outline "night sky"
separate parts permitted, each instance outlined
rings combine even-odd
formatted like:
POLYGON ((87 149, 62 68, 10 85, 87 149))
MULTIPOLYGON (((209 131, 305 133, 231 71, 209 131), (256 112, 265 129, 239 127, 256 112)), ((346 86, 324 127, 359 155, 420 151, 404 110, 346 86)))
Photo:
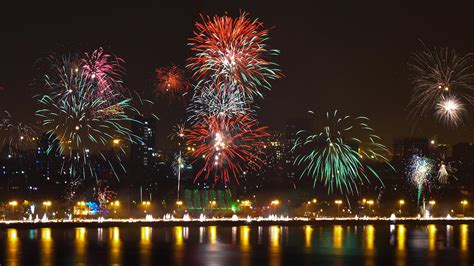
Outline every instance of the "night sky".
MULTIPOLYGON (((271 31, 269 44, 282 53, 273 60, 280 64, 286 77, 273 83, 273 88, 260 103, 259 119, 274 129, 283 129, 288 118, 304 116, 308 109, 322 112, 338 109, 350 115, 365 115, 369 117, 377 133, 385 139, 385 143, 390 146, 394 137, 411 136, 437 137, 438 141, 452 143, 471 140, 472 124, 457 130, 442 129, 430 120, 413 130, 413 122, 408 119, 406 108, 411 92, 407 74, 407 62, 412 52, 421 48, 420 39, 429 46, 448 46, 462 53, 474 52, 474 3, 466 1, 297 1, 136 1, 129 5, 118 4, 113 1, 56 1, 38 1, 34 4, 24 4, 20 6, 2 6, 0 12, 1 47, 0 52, 0 107, 10 110, 14 116, 32 121, 32 115, 36 107, 32 95, 31 81, 39 74, 34 69, 34 61, 56 50, 94 49, 102 46, 126 61, 127 74, 125 81, 128 87, 138 90, 150 90, 154 68, 174 63, 183 66, 190 53, 186 39, 191 37, 195 21, 199 19, 199 14, 209 15, 220 14, 238 15, 240 11, 249 12, 252 18, 260 18, 271 31)), ((165 121, 171 119, 168 112, 157 114, 165 121)), ((164 103, 160 110, 165 110, 164 103)))

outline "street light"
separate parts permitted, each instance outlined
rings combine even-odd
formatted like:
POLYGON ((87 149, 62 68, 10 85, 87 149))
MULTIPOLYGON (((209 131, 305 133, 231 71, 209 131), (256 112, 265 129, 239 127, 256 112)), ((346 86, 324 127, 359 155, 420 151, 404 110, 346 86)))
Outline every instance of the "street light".
POLYGON ((213 210, 217 203, 215 200, 213 200, 209 202, 211 207, 211 215, 213 218, 213 210))
POLYGON ((147 213, 147 211, 148 207, 152 204, 151 203, 150 201, 143 201, 142 204, 145 208, 144 212, 147 213))
POLYGON ((45 212, 47 215, 48 211, 48 206, 49 208, 52 204, 51 201, 45 201, 44 200, 43 205, 45 208, 45 212))
POLYGON ((276 200, 272 200, 270 204, 273 208, 274 210, 274 212, 276 212, 276 208, 277 208, 279 204, 280 206, 280 202, 277 198, 276 200))
POLYGON ((399 201, 399 209, 400 215, 402 212, 402 205, 406 204, 404 203, 406 202, 402 199, 400 200, 399 201))
POLYGON ((367 204, 369 205, 369 212, 371 212, 371 208, 374 203, 374 201, 372 200, 367 200, 367 204))
POLYGON ((463 207, 463 217, 465 214, 465 210, 466 206, 468 203, 468 201, 466 200, 462 200, 461 203, 463 207))
POLYGON ((177 209, 178 207, 178 211, 179 213, 179 209, 183 204, 183 202, 181 201, 176 201, 177 209))
POLYGON ((306 215, 308 211, 308 207, 311 203, 311 201, 307 201, 305 205, 305 214, 303 215, 306 215))
POLYGON ((117 200, 113 202, 111 202, 111 207, 112 205, 114 211, 114 215, 116 218, 117 209, 120 205, 120 202, 117 200))
POLYGON ((431 200, 427 203, 430 205, 431 205, 431 213, 433 210, 434 206, 436 203, 436 201, 435 200, 431 200))
POLYGON ((339 217, 339 211, 341 203, 342 205, 342 200, 335 200, 335 204, 337 205, 337 213, 339 217))
POLYGON ((15 208, 18 204, 18 202, 16 201, 10 201, 9 204, 12 208, 12 216, 15 212, 15 208))

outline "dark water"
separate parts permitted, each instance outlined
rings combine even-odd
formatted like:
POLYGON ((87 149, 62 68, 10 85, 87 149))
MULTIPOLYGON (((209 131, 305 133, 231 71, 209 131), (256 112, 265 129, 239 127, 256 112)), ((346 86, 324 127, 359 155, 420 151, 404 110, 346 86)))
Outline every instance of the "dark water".
POLYGON ((288 227, 272 226, 268 227, 248 226, 226 227, 136 227, 50 229, 8 229, 0 230, 0 265, 70 265, 74 264, 91 265, 123 264, 128 265, 320 265, 472 265, 470 252, 473 248, 474 230, 473 225, 448 226, 444 225, 414 226, 376 226, 369 225, 365 226, 300 226, 288 227))

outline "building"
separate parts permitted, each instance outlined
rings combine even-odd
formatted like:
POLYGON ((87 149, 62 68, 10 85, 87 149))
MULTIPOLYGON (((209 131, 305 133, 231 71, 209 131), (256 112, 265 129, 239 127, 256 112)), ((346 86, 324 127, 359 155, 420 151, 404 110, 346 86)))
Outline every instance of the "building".
POLYGON ((400 160, 408 157, 414 153, 414 152, 423 154, 424 155, 429 155, 430 151, 429 146, 429 142, 427 138, 409 138, 399 138, 395 139, 393 146, 394 158, 396 160, 400 160))
POLYGON ((469 143, 465 142, 467 143, 460 143, 453 145, 452 150, 452 156, 453 160, 459 161, 463 163, 464 164, 471 164, 474 160, 474 144, 470 142, 469 143))
POLYGON ((140 167, 145 167, 153 165, 156 154, 156 142, 155 138, 156 134, 156 120, 153 118, 143 119, 145 118, 135 117, 138 122, 132 122, 132 133, 139 137, 139 141, 137 141, 131 144, 131 161, 135 166, 140 167))
POLYGON ((271 131, 269 136, 265 141, 265 148, 266 160, 269 165, 275 165, 281 162, 284 158, 284 157, 286 150, 285 139, 285 135, 283 132, 279 131, 271 131))
POLYGON ((157 161, 158 155, 156 144, 156 120, 152 118, 135 117, 136 122, 132 122, 132 133, 139 138, 137 141, 131 143, 129 175, 128 185, 131 190, 133 195, 130 195, 133 199, 141 201, 145 198, 151 198, 152 193, 155 191, 155 182, 157 174, 158 160, 157 161))
POLYGON ((444 160, 445 160, 452 157, 452 146, 448 144, 444 144, 438 143, 440 144, 432 144, 430 153, 433 158, 438 158, 444 160))
POLYGON ((290 187, 295 188, 299 180, 299 176, 297 174, 297 168, 294 164, 296 157, 296 153, 292 150, 298 138, 298 133, 302 130, 306 130, 310 131, 315 129, 314 121, 313 117, 309 116, 295 118, 288 120, 286 124, 285 131, 285 147, 284 151, 285 156, 284 161, 285 162, 284 169, 286 176, 286 181, 290 187))

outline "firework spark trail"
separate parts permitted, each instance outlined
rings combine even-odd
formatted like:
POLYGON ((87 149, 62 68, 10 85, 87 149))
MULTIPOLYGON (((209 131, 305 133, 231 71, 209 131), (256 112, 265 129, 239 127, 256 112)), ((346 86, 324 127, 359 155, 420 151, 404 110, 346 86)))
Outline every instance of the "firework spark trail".
POLYGON ((300 177, 309 176, 313 177, 315 187, 317 182, 321 182, 328 189, 328 193, 333 193, 335 189, 344 195, 358 193, 358 186, 366 182, 370 183, 370 176, 374 176, 379 182, 383 184, 379 177, 378 173, 368 164, 371 161, 376 161, 383 162, 389 165, 386 155, 388 152, 387 148, 379 142, 380 138, 373 133, 373 129, 367 125, 368 119, 364 117, 359 117, 353 118, 349 116, 340 116, 337 110, 332 113, 326 113, 326 121, 321 123, 322 127, 314 132, 303 130, 297 133, 298 137, 292 149, 293 152, 298 152, 297 156, 294 162, 295 166, 302 166, 304 169, 300 177), (360 147, 360 152, 353 146, 356 145, 360 147))
POLYGON ((185 137, 185 131, 186 127, 184 123, 179 123, 174 126, 173 125, 172 133, 168 135, 168 138, 171 140, 176 140, 174 139, 183 140, 185 137))
POLYGON ((268 30, 263 28, 263 24, 257 20, 250 20, 244 12, 243 14, 236 18, 226 16, 202 17, 202 21, 195 24, 196 28, 194 35, 190 40, 189 44, 192 50, 195 54, 188 60, 188 66, 194 73, 194 77, 198 80, 210 80, 217 83, 230 83, 237 87, 245 96, 251 99, 255 96, 263 97, 259 88, 270 89, 270 81, 278 78, 282 76, 277 64, 275 64, 267 59, 280 53, 277 50, 267 49, 268 30))
MULTIPOLYGON (((98 147, 103 147, 112 142, 112 138, 118 138, 132 142, 138 141, 139 137, 133 134, 125 124, 129 122, 139 122, 129 117, 127 113, 139 113, 131 104, 132 99, 128 98, 112 104, 107 99, 103 99, 99 97, 93 98, 88 97, 95 88, 85 83, 75 90, 64 97, 60 94, 54 93, 44 95, 39 99, 39 103, 43 107, 36 112, 37 116, 42 119, 42 124, 48 131, 49 136, 58 140, 58 152, 64 155, 68 155, 69 161, 68 169, 71 176, 75 176, 80 175, 84 177, 90 175, 97 178, 96 172, 90 158, 89 150, 98 147)), ((110 166, 115 176, 119 178, 112 164, 101 151, 98 157, 105 160, 106 164, 110 166)), ((52 150, 55 146, 50 146, 47 152, 57 152, 52 150)), ((116 158, 120 162, 120 157, 116 153, 116 158)), ((122 164, 120 163, 121 168, 124 169, 122 164)), ((122 148, 121 152, 126 153, 122 148)))
POLYGON ((455 161, 449 162, 440 161, 439 163, 439 167, 437 173, 437 178, 440 184, 445 186, 448 182, 449 177, 451 177, 457 180, 455 174, 458 169, 455 166, 456 162, 455 161))
MULTIPOLYGON (((408 66, 410 73, 410 77, 413 87, 413 94, 409 104, 410 112, 411 116, 418 119, 424 117, 433 113, 439 103, 449 98, 454 98, 460 106, 464 102, 470 104, 474 102, 473 92, 474 88, 474 77, 473 54, 469 54, 461 56, 454 51, 448 48, 438 48, 430 49, 425 46, 423 50, 414 53, 411 61, 408 66)), ((444 118, 443 121, 455 126, 461 121, 446 121, 444 118)))
POLYGON ((107 205, 115 199, 117 195, 117 193, 111 190, 109 186, 105 185, 103 185, 103 182, 98 182, 97 186, 94 188, 95 194, 96 197, 100 207, 103 208, 107 207, 107 205))
POLYGON ((83 77, 81 67, 80 69, 81 60, 79 56, 75 54, 69 54, 58 57, 51 54, 47 59, 49 64, 49 68, 47 72, 44 76, 44 81, 47 89, 57 93, 65 95, 74 91, 79 86, 87 82, 83 77))
POLYGON ((263 138, 270 136, 265 132, 266 128, 258 125, 258 121, 254 120, 248 115, 242 115, 234 118, 213 116, 208 117, 185 132, 188 145, 196 148, 193 154, 196 160, 200 159, 204 160, 204 165, 196 175, 196 179, 203 175, 205 179, 213 176, 215 184, 218 180, 222 180, 224 184, 229 184, 232 178, 238 183, 238 175, 246 171, 259 169, 264 163, 262 157, 264 146, 263 138))
POLYGON ((163 67, 156 69, 155 74, 155 93, 159 96, 163 96, 168 97, 171 101, 178 100, 187 92, 191 85, 187 79, 186 79, 184 71, 174 64, 169 67, 163 67))
POLYGON ((100 98, 109 102, 112 104, 124 98, 122 94, 125 92, 122 82, 121 77, 123 70, 119 63, 122 59, 111 60, 112 56, 105 54, 100 48, 90 56, 86 53, 84 58, 77 54, 69 54, 61 56, 50 55, 47 61, 49 65, 47 72, 43 77, 48 94, 56 93, 62 97, 67 97, 71 94, 75 94, 75 91, 87 86, 90 87, 88 94, 83 96, 90 99, 100 98))
POLYGON ((4 111, 0 117, 0 144, 1 142, 0 150, 6 148, 9 156, 14 156, 18 155, 19 151, 27 146, 32 144, 35 139, 35 135, 36 133, 33 127, 27 123, 16 121, 11 115, 8 111, 4 111))
POLYGON ((214 86, 227 87, 232 85, 226 84, 217 84, 211 83, 206 86, 206 88, 196 90, 196 91, 192 98, 189 106, 187 109, 189 114, 188 121, 192 124, 198 123, 203 117, 220 116, 236 117, 236 116, 254 113, 254 109, 251 108, 251 102, 246 100, 239 90, 232 88, 227 88, 216 90, 212 88, 214 86))
POLYGON ((407 172, 408 170, 408 177, 412 184, 416 187, 417 191, 417 201, 419 205, 421 196, 425 187, 430 181, 429 179, 433 173, 434 168, 433 161, 426 157, 420 156, 415 154, 411 158, 409 162, 407 172))
POLYGON ((81 64, 80 68, 83 75, 87 81, 97 82, 98 94, 105 97, 108 93, 121 92, 122 88, 122 77, 124 73, 124 69, 122 66, 124 60, 115 56, 106 53, 103 48, 99 48, 90 54, 86 52, 81 60, 81 64))

